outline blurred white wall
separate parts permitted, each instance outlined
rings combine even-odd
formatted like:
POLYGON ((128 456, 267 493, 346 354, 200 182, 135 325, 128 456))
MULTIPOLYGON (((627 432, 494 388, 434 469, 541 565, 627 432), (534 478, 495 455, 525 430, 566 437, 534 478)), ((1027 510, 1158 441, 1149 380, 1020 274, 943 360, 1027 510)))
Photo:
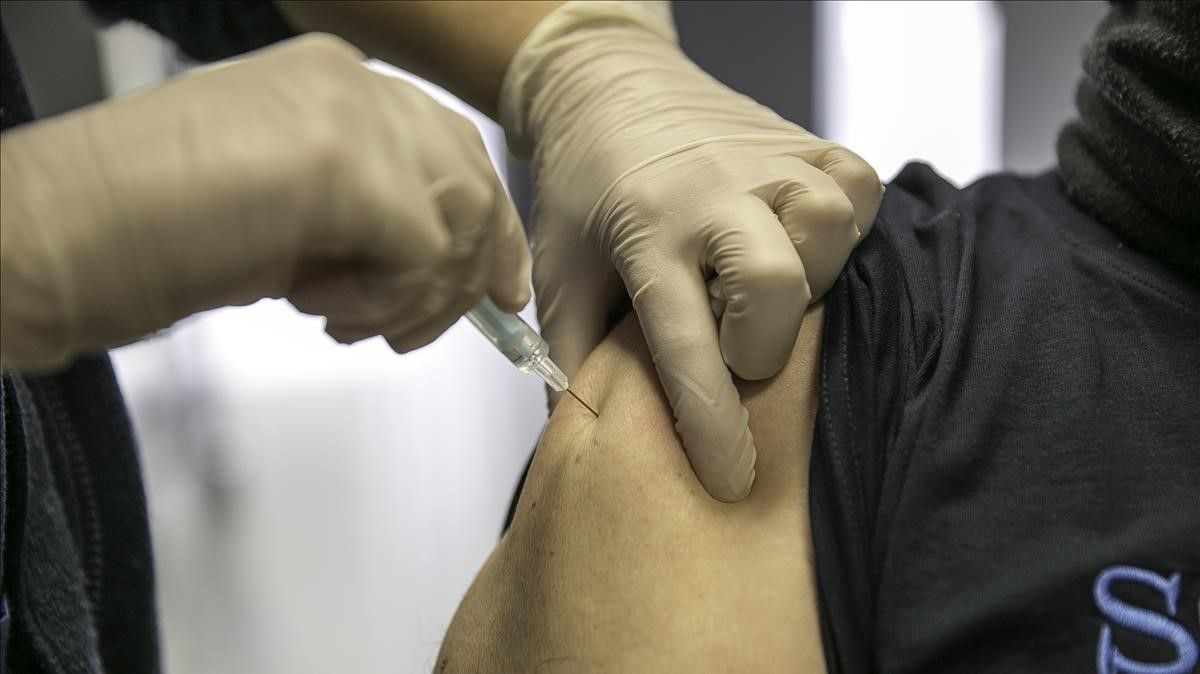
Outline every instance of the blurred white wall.
POLYGON ((544 397, 537 382, 514 371, 463 322, 431 346, 400 358, 377 340, 350 347, 337 346, 322 334, 319 320, 301 316, 281 302, 266 301, 247 308, 214 311, 189 320, 158 339, 117 350, 114 356, 146 456, 169 672, 426 672, 457 602, 496 541, 513 486, 545 418, 544 397))
POLYGON ((846 145, 872 164, 886 183, 906 163, 917 158, 932 163, 944 176, 961 185, 1001 167, 1004 22, 1002 12, 991 2, 900 2, 881 0, 815 3, 815 129, 818 134, 846 145))
POLYGON ((917 158, 931 163, 940 173, 960 185, 997 170, 1037 172, 1054 166, 1057 131, 1075 114, 1074 95, 1081 68, 1083 47, 1110 4, 1101 0, 1071 0, 931 2, 845 1, 814 2, 814 131, 842 143, 871 162, 886 182, 906 163, 917 158))

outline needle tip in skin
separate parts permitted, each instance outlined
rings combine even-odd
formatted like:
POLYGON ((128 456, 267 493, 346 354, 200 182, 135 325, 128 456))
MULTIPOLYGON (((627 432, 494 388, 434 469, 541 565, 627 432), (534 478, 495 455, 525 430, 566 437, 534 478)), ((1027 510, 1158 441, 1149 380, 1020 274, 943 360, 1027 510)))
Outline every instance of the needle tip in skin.
POLYGON ((573 391, 569 387, 565 390, 569 394, 582 405, 598 419, 599 415, 589 404, 584 401, 573 391))

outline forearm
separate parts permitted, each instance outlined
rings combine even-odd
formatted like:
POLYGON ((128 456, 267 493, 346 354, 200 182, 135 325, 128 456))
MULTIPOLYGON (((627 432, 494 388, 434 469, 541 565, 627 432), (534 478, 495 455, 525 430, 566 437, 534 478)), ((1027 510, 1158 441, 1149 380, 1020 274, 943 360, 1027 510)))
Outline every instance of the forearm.
POLYGON ((345 38, 369 54, 444 86, 483 113, 495 118, 501 82, 514 53, 538 22, 562 3, 557 1, 480 2, 431 0, 405 2, 276 0, 282 12, 297 30, 330 32, 345 38))
POLYGON ((49 359, 60 365, 73 350, 74 337, 62 319, 73 299, 63 280, 69 270, 60 269, 57 260, 73 256, 56 254, 49 249, 65 245, 60 231, 100 231, 100 221, 111 220, 112 202, 104 196, 103 179, 91 157, 79 112, 6 133, 0 146, 0 339, 0 365, 7 369, 29 362, 31 354, 53 352, 49 359), (68 186, 61 181, 66 170, 72 178, 68 186))
MULTIPOLYGON (((160 86, 4 132, 0 143, 2 262, 2 358, 4 368, 44 370, 63 366, 74 354, 125 343, 162 328, 194 311, 251 301, 275 289, 270 279, 252 278, 229 266, 231 257, 258 256, 251 262, 261 268, 297 246, 307 225, 320 219, 321 194, 292 187, 303 180, 313 136, 323 125, 317 101, 305 117, 275 114, 295 108, 300 95, 331 100, 329 80, 303 51, 295 48, 230 68, 174 79, 160 86), (288 57, 309 79, 290 94, 269 78, 288 57)), ((350 56, 349 66, 364 71, 350 56)))

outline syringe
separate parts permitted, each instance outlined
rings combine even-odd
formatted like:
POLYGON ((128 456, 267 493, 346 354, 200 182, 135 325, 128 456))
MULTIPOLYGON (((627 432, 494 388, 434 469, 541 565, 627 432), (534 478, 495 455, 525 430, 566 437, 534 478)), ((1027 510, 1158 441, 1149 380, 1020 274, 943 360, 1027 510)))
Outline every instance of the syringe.
POLYGON ((536 374, 554 391, 568 393, 596 416, 597 412, 568 388, 568 378, 558 366, 550 359, 548 343, 517 315, 503 312, 486 296, 476 307, 465 314, 468 319, 519 371, 536 374))

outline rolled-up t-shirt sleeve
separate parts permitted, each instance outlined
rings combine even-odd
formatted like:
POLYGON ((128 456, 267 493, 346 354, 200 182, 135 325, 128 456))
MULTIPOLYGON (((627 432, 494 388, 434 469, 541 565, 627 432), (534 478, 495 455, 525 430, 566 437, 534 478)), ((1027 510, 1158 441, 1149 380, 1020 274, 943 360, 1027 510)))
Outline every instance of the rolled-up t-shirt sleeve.
POLYGON ((936 359, 945 324, 952 322, 959 277, 965 273, 963 248, 970 246, 969 228, 960 228, 954 212, 937 213, 938 203, 952 197, 953 188, 925 166, 911 165, 891 184, 872 234, 861 244, 826 300, 820 412, 815 430, 811 487, 812 531, 817 552, 824 641, 832 672, 874 672, 869 646, 875 639, 875 599, 872 579, 877 577, 882 553, 875 539, 890 527, 891 503, 904 484, 886 484, 895 481, 895 463, 906 445, 899 438, 914 431, 904 424, 906 410, 936 359))

